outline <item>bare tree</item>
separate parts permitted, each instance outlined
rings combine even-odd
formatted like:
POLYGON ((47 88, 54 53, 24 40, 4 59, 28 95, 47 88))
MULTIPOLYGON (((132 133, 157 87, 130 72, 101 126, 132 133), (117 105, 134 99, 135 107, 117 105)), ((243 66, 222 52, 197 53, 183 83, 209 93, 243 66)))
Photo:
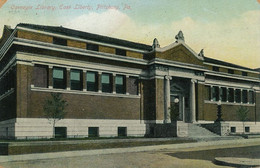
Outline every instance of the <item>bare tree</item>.
POLYGON ((243 106, 240 106, 240 108, 238 108, 237 113, 239 120, 243 122, 243 133, 245 133, 245 127, 244 122, 248 120, 248 117, 249 109, 243 106))
POLYGON ((67 105, 67 101, 62 98, 62 94, 60 93, 51 93, 51 97, 46 99, 43 107, 44 111, 44 115, 51 123, 52 121, 53 131, 53 138, 55 138, 55 124, 60 120, 64 118, 66 114, 65 108, 68 104, 67 105))

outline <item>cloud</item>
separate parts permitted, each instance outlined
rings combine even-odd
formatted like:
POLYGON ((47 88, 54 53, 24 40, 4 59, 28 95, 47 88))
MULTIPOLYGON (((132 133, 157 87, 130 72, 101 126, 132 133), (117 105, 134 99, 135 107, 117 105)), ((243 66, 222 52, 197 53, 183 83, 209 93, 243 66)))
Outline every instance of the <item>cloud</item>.
POLYGON ((166 24, 152 24, 138 23, 125 14, 118 10, 108 10, 102 13, 94 13, 94 12, 80 16, 68 22, 65 26, 81 30, 129 40, 132 41, 148 44, 152 44, 152 40, 156 37, 162 46, 166 46, 175 41, 174 37, 181 29, 184 33, 186 43, 198 52, 204 47, 206 56, 238 64, 255 68, 259 67, 260 63, 260 59, 259 55, 260 51, 260 32, 259 28, 260 24, 260 11, 251 11, 244 13, 238 18, 234 18, 227 22, 218 23, 213 21, 211 22, 200 22, 188 17, 166 24))

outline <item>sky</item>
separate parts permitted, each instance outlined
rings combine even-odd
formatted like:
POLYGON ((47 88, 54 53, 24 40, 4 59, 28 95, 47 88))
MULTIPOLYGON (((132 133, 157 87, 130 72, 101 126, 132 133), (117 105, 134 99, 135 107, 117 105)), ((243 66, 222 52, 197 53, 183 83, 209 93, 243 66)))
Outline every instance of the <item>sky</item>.
POLYGON ((9 25, 13 28, 19 23, 28 23, 55 26, 60 26, 122 39, 152 45, 153 38, 157 38, 162 48, 175 42, 175 35, 182 29, 186 42, 197 54, 202 48, 206 57, 217 59, 240 65, 251 68, 260 68, 260 0, 162 0, 64 0, 0 0, 0 35, 1 36, 4 25, 9 25))

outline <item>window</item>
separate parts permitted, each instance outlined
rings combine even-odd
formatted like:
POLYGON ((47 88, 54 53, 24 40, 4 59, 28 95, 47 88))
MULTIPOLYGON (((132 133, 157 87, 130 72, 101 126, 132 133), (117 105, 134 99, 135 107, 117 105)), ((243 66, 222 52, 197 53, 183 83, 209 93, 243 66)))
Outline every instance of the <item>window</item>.
POLYGON ((219 101, 219 87, 213 86, 212 89, 212 100, 215 101, 219 101))
POLYGON ((121 136, 125 136, 123 137, 127 136, 127 128, 125 127, 118 127, 118 136, 120 137, 121 136))
POLYGON ((248 73, 246 72, 242 72, 242 76, 248 76, 248 73))
POLYGON ((254 97, 254 92, 253 91, 249 91, 248 97, 249 95, 248 100, 248 101, 250 104, 254 104, 254 100, 255 102, 254 97))
POLYGON ((220 99, 222 102, 226 102, 227 100, 227 89, 225 87, 221 87, 220 90, 220 99))
POLYGON ((236 89, 235 92, 235 102, 237 103, 241 103, 241 90, 240 89, 236 89))
POLYGON ((120 75, 116 75, 115 83, 116 87, 116 93, 124 94, 125 92, 125 81, 124 76, 120 75))
POLYGON ((228 102, 234 102, 234 89, 232 88, 228 88, 228 102))
POLYGON ((88 137, 99 137, 99 128, 97 127, 88 127, 88 137))
POLYGON ((36 65, 34 66, 33 77, 33 82, 34 86, 38 87, 42 87, 47 88, 48 86, 48 67, 43 65, 36 65))
POLYGON ((242 93, 242 101, 243 103, 247 103, 248 101, 248 97, 247 92, 248 94, 247 90, 243 90, 242 93))
POLYGON ((66 138, 67 136, 67 128, 65 127, 55 127, 55 138, 66 138))
POLYGON ((67 46, 67 40, 65 39, 54 37, 53 38, 53 44, 61 45, 66 46, 67 46))
POLYGON ((91 72, 87 71, 86 77, 87 91, 95 91, 96 93, 97 89, 97 73, 93 72, 91 72))
POLYGON ((228 69, 228 73, 230 74, 234 74, 234 70, 232 69, 228 69))
POLYGON ((235 133, 236 131, 236 127, 231 127, 231 133, 235 133))
POLYGON ((250 131, 250 127, 245 127, 245 132, 249 133, 250 131))
POLYGON ((128 80, 127 88, 128 87, 127 89, 129 94, 134 95, 138 95, 138 78, 136 77, 129 77, 128 80))
POLYGON ((126 50, 118 49, 116 49, 116 55, 119 55, 126 56, 126 50))
POLYGON ((99 51, 99 49, 98 45, 94 44, 87 44, 87 50, 98 51, 99 51))
POLYGON ((213 67, 213 71, 215 71, 219 72, 219 67, 213 66, 212 69, 213 67))
POLYGON ((79 70, 72 70, 71 69, 70 74, 71 90, 82 90, 82 72, 79 70))
POLYGON ((112 89, 111 84, 111 75, 109 74, 102 74, 101 80, 102 86, 102 92, 104 92, 111 93, 112 89))
POLYGON ((66 81, 65 74, 66 70, 63 68, 53 68, 53 88, 65 89, 66 87, 66 81))

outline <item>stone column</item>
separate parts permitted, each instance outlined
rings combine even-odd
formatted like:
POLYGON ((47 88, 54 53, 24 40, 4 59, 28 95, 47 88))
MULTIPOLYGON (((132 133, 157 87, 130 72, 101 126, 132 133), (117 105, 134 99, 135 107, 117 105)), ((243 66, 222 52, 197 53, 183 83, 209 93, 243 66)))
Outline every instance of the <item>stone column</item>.
POLYGON ((125 78, 125 89, 126 95, 129 95, 129 86, 127 85, 129 85, 128 81, 129 79, 129 75, 126 75, 125 78))
POLYGON ((164 123, 171 123, 170 110, 171 105, 170 102, 170 81, 171 77, 169 76, 165 76, 164 83, 164 97, 165 101, 164 99, 165 104, 164 113, 164 123))
POLYGON ((86 91, 86 76, 87 72, 88 71, 84 70, 82 72, 82 83, 83 81, 82 86, 82 90, 85 91, 86 91))
POLYGON ((70 68, 66 68, 66 75, 65 76, 66 80, 66 84, 67 90, 70 90, 71 88, 70 73, 70 68))
POLYGON ((192 123, 196 121, 196 107, 195 96, 196 98, 195 93, 195 80, 192 79, 191 81, 190 88, 190 122, 192 123))
POLYGON ((116 75, 117 74, 113 73, 112 78, 112 93, 115 94, 116 94, 116 75))
POLYGON ((102 84, 101 81, 102 83, 101 77, 102 79, 102 72, 98 72, 98 92, 101 93, 102 91, 102 84))
POLYGON ((48 88, 52 89, 53 87, 53 66, 49 66, 48 69, 48 88))

